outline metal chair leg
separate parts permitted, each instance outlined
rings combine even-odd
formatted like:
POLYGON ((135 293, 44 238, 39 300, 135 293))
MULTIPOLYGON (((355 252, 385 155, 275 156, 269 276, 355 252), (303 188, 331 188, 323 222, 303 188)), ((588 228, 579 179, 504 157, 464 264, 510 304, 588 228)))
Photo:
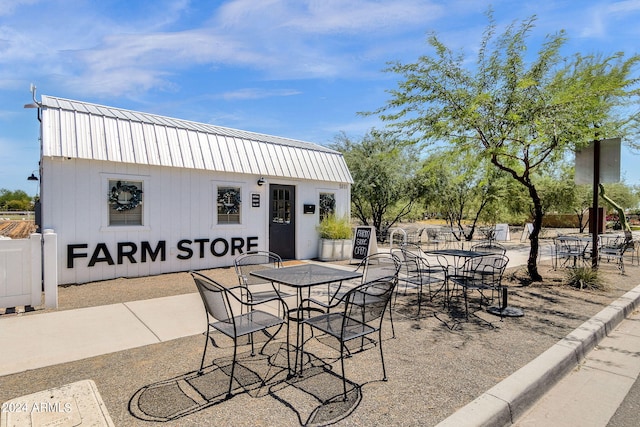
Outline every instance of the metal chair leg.
POLYGON ((234 350, 232 364, 230 377, 229 386, 228 392, 226 397, 231 399, 232 395, 232 389, 234 374, 236 361, 237 353, 237 338, 234 338, 234 350))
POLYGON ((207 326, 207 330, 205 336, 205 344, 201 361, 201 365, 199 370, 198 373, 199 375, 202 374, 202 370, 203 370, 206 353, 209 340, 209 326, 207 326))
POLYGON ((379 331, 379 339, 378 344, 379 346, 381 359, 383 372, 383 381, 387 381, 387 378, 385 365, 383 353, 382 344, 382 339, 381 328, 379 331))

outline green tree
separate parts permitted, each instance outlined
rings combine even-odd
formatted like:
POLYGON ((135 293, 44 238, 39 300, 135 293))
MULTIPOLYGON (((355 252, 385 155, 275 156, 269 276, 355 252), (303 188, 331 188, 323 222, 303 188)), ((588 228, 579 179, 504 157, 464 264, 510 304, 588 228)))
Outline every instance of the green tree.
POLYGON ((527 61, 527 41, 536 17, 508 26, 499 37, 490 11, 489 24, 480 43, 476 66, 472 69, 462 53, 456 54, 448 48, 433 34, 427 41, 434 51, 410 64, 394 63, 386 70, 401 75, 397 89, 391 91, 391 98, 386 105, 370 114, 379 114, 381 119, 389 123, 389 129, 416 143, 424 144, 445 143, 457 150, 471 152, 488 160, 523 186, 533 206, 533 231, 529 236, 531 245, 527 266, 532 281, 542 280, 537 265, 539 238, 544 212, 543 202, 535 182, 535 172, 547 163, 559 161, 567 152, 584 146, 593 140, 614 136, 625 136, 636 129, 638 116, 631 116, 623 109, 629 101, 638 101, 637 80, 631 77, 640 59, 637 55, 626 60, 621 52, 607 57, 577 55, 566 59, 559 54, 566 40, 563 31, 547 37, 533 61, 527 61))
POLYGON ((337 136, 330 147, 342 153, 351 172, 354 182, 351 189, 352 213, 365 225, 371 225, 375 227, 379 235, 383 235, 392 226, 410 213, 418 197, 414 178, 418 164, 418 160, 415 148, 406 146, 395 140, 378 135, 374 131, 367 133, 360 141, 354 141, 343 133, 337 136))
POLYGON ((579 224, 579 232, 583 233, 588 225, 588 218, 589 208, 591 208, 593 203, 593 193, 592 186, 588 185, 576 185, 574 203, 572 207, 573 212, 577 217, 579 224))
POLYGON ((19 211, 24 210, 31 210, 33 207, 33 201, 31 197, 24 191, 20 190, 11 191, 3 188, 4 189, 0 189, 0 209, 5 210, 19 211))
POLYGON ((449 153, 437 153, 431 155, 424 163, 423 168, 417 177, 422 186, 419 191, 423 196, 426 204, 430 209, 444 215, 452 230, 456 229, 459 233, 454 234, 460 236, 469 241, 473 238, 477 226, 480 221, 488 219, 488 215, 482 215, 492 208, 500 194, 498 171, 480 158, 469 153, 463 153, 453 156, 449 153))

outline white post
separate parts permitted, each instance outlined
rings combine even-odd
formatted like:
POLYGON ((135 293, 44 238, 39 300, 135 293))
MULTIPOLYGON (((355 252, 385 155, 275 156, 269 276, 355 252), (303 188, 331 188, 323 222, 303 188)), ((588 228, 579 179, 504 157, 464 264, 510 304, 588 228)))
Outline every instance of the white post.
POLYGON ((42 245, 41 234, 37 233, 32 233, 29 238, 30 244, 31 281, 30 286, 31 292, 31 306, 35 307, 42 303, 42 245))
POLYGON ((44 229, 44 236, 43 265, 44 266, 43 275, 44 279, 45 307, 50 308, 58 308, 58 282, 57 259, 57 234, 52 229, 44 229))

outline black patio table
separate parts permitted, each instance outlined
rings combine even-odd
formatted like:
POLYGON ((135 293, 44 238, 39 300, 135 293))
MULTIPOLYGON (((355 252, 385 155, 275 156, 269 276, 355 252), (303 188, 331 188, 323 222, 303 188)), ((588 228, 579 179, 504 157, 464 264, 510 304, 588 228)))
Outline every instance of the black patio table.
POLYGON ((488 254, 483 252, 451 248, 446 249, 440 249, 423 251, 427 255, 436 256, 439 264, 444 268, 446 273, 445 288, 445 304, 448 304, 450 296, 449 281, 449 277, 453 275, 457 275, 464 266, 467 259, 472 258, 481 257, 488 254), (441 260, 444 258, 444 262, 441 260))
POLYGON ((463 266, 466 259, 471 258, 480 257, 486 255, 488 253, 469 250, 457 249, 452 248, 448 249, 427 250, 423 252, 428 255, 432 255, 436 256, 441 265, 446 268, 448 273, 450 271, 450 267, 453 267, 454 273, 456 275, 463 266), (448 261, 445 263, 440 262, 441 256, 453 258, 453 262, 449 264, 449 258, 444 258, 448 261))
MULTIPOLYGON (((341 285, 343 281, 362 277, 362 272, 358 271, 341 269, 320 264, 309 263, 272 269, 264 269, 249 273, 254 276, 291 287, 297 290, 297 295, 296 308, 290 310, 290 314, 298 311, 298 304, 303 300, 303 291, 306 290, 309 294, 312 287, 334 283, 338 283, 341 285)), ((294 317, 293 320, 300 320, 294 317)))
MULTIPOLYGON (((304 313, 300 313, 301 309, 299 305, 303 299, 303 293, 306 289, 308 296, 312 287, 337 283, 341 286, 343 281, 360 278, 363 274, 359 271, 341 269, 320 264, 310 263, 305 264, 290 266, 279 268, 259 270, 249 274, 274 282, 295 288, 297 297, 296 308, 289 310, 289 319, 298 322, 304 319, 304 313)), ((296 342, 296 361, 294 366, 297 366, 298 351, 297 350, 301 345, 298 343, 299 333, 297 333, 296 342)), ((302 310, 312 310, 309 308, 302 308, 302 310)))

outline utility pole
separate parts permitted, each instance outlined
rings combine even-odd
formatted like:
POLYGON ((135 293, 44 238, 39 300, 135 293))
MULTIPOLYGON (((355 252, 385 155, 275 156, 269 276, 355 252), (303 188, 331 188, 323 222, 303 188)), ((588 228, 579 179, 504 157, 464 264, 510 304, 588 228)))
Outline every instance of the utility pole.
POLYGON ((600 164, 600 148, 601 140, 594 140, 593 161, 593 205, 592 214, 590 217, 592 236, 592 268, 597 270, 598 264, 598 251, 599 231, 598 227, 601 220, 599 217, 599 207, 598 203, 599 199, 600 164))

